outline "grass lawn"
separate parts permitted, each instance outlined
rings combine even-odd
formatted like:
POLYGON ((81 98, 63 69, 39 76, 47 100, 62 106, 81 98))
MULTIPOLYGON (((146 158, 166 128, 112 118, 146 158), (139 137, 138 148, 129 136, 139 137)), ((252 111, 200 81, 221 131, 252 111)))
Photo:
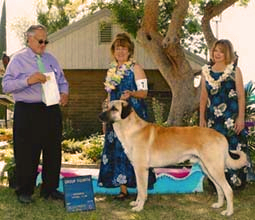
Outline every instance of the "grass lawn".
POLYGON ((254 209, 255 203, 255 183, 251 184, 248 184, 244 190, 234 192, 234 214, 230 217, 224 217, 219 214, 223 209, 214 210, 209 206, 216 201, 216 195, 210 189, 205 179, 204 189, 204 193, 190 194, 179 194, 157 195, 149 195, 148 199, 145 205, 144 210, 139 213, 135 213, 130 210, 129 202, 136 198, 132 194, 130 199, 121 202, 113 200, 111 196, 99 195, 95 195, 96 206, 96 210, 92 211, 69 213, 65 210, 63 202, 48 200, 47 201, 39 197, 39 192, 38 188, 33 196, 34 201, 32 204, 26 205, 20 204, 17 200, 13 190, 5 186, 0 186, 0 219, 5 220, 86 220, 131 220, 135 219, 140 220, 182 220, 186 219, 190 220, 219 220, 223 219, 244 220, 248 220, 255 219, 255 213, 254 209))

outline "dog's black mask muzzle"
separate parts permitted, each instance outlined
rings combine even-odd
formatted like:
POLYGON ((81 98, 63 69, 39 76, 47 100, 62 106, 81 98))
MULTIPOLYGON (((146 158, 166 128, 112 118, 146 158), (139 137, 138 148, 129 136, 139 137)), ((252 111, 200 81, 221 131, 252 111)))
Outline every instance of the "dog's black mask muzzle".
POLYGON ((99 114, 99 119, 103 122, 110 122, 109 113, 109 111, 105 111, 99 114))

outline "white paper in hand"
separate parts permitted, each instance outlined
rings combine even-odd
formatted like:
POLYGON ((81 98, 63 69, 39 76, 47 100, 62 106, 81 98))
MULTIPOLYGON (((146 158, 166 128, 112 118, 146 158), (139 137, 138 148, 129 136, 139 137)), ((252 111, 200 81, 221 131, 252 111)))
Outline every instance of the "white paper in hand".
POLYGON ((47 80, 45 83, 42 83, 42 88, 43 92, 42 96, 42 100, 46 105, 47 106, 58 104, 59 104, 60 98, 60 96, 58 86, 56 82, 56 80, 54 72, 48 72, 43 74, 47 75, 46 76, 47 80))

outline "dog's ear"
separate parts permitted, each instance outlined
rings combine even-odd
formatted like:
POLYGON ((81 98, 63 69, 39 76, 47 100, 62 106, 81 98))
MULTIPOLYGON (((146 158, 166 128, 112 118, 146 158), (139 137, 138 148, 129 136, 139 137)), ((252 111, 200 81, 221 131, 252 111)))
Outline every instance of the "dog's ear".
POLYGON ((123 103, 122 102, 122 107, 121 118, 124 119, 129 116, 130 112, 131 114, 132 107, 129 103, 126 105, 123 103))

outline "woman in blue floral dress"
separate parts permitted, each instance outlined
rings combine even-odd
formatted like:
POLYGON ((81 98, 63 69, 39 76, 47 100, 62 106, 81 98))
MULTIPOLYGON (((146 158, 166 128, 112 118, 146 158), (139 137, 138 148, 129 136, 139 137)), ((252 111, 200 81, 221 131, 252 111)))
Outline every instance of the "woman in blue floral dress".
MULTIPOLYGON (((142 118, 146 120, 147 116, 146 106, 144 100, 148 92, 146 75, 140 65, 136 64, 132 58, 134 51, 134 45, 129 36, 125 33, 119 33, 113 41, 111 48, 111 52, 115 60, 111 65, 107 73, 105 84, 106 91, 108 92, 108 102, 114 100, 120 100, 118 99, 126 100, 130 103, 138 115, 142 118)), ((133 167, 126 155, 122 146, 115 133, 111 124, 107 124, 105 130, 105 139, 104 148, 102 154, 101 163, 98 181, 98 186, 109 187, 120 187, 120 194, 114 198, 124 201, 128 196, 127 187, 136 187, 136 180, 133 167)), ((151 188, 156 180, 154 173, 150 169, 148 182, 149 188, 151 188)))
MULTIPOLYGON (((245 118, 245 93, 243 83, 242 74, 240 68, 235 65, 235 56, 231 42, 227 40, 217 40, 211 50, 212 65, 205 65, 202 69, 203 76, 201 93, 200 104, 200 126, 213 128, 223 134, 227 138, 229 145, 229 150, 238 150, 247 151, 247 146, 245 124, 244 120, 245 118)), ((239 189, 244 187, 246 182, 246 167, 239 170, 227 170, 226 177, 233 189, 239 189)), ((234 159, 236 155, 230 153, 234 159)))

